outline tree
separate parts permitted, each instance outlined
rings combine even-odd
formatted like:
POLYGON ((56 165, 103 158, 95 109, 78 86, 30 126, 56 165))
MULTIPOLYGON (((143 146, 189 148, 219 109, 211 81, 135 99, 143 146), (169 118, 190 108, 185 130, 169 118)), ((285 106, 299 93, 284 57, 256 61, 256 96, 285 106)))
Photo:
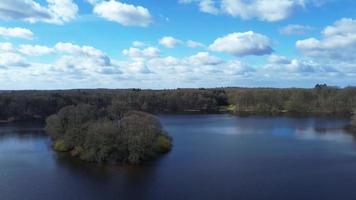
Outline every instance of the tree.
POLYGON ((351 125, 355 127, 356 127, 356 108, 353 113, 352 120, 351 121, 351 125))
POLYGON ((122 128, 124 136, 127 140, 128 150, 129 154, 128 158, 130 163, 137 163, 149 157, 154 156, 155 141, 157 140, 158 136, 164 134, 160 123, 157 118, 152 115, 141 112, 135 111, 131 111, 125 115, 125 116, 121 121, 120 127, 122 128))

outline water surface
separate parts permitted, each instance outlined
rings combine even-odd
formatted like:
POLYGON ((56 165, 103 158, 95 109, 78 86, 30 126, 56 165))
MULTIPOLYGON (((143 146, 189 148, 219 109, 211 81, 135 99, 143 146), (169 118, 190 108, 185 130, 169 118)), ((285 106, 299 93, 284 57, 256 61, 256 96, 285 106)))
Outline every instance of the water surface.
POLYGON ((165 199, 198 199, 287 200, 308 199, 315 200, 356 199, 356 146, 354 137, 344 132, 341 128, 348 123, 348 119, 326 118, 250 117, 244 118, 225 115, 161 115, 160 118, 165 128, 174 139, 173 151, 159 159, 141 166, 130 167, 118 166, 103 166, 81 162, 64 155, 53 152, 50 147, 50 139, 42 132, 43 123, 20 123, 0 125, 0 199, 9 200, 36 200, 49 199, 53 200, 104 199, 150 199, 154 200, 165 199))

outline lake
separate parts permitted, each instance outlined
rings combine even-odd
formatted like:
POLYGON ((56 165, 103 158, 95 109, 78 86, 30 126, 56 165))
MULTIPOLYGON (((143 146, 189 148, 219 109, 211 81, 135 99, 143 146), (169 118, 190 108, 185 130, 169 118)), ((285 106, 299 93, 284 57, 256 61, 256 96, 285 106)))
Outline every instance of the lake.
POLYGON ((356 199, 356 141, 354 137, 344 132, 342 127, 349 123, 348 119, 324 117, 295 118, 287 117, 239 117, 227 115, 159 115, 164 128, 174 138, 174 146, 172 151, 156 160, 141 166, 105 166, 81 162, 66 155, 53 152, 50 146, 51 142, 42 130, 43 124, 36 122, 0 124, 0 200, 55 200, 128 199, 171 200, 206 199, 277 200, 315 200, 356 199))

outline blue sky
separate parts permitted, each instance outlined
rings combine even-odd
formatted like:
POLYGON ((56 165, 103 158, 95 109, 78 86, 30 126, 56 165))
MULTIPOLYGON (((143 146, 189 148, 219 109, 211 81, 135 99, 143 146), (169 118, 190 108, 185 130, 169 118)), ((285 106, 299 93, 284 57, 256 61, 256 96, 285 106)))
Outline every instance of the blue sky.
POLYGON ((57 89, 80 88, 146 88, 215 87, 241 86, 252 87, 312 87, 318 83, 341 86, 356 85, 356 1, 350 0, 161 0, 152 1, 140 0, 3 0, 0 3, 0 89, 57 89))

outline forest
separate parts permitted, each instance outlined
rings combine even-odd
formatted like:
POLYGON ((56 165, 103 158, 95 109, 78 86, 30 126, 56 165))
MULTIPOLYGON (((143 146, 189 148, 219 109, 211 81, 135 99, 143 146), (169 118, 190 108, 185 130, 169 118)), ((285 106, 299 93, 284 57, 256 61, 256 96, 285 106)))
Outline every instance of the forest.
POLYGON ((44 120, 49 116, 56 113, 65 106, 84 104, 94 105, 100 109, 114 106, 122 110, 134 110, 141 111, 153 114, 160 113, 185 113, 189 112, 210 113, 228 112, 236 114, 266 114, 325 115, 339 115, 350 116, 356 107, 356 87, 351 87, 341 88, 328 86, 324 84, 319 84, 310 89, 294 88, 279 89, 273 88, 240 88, 186 89, 164 90, 151 90, 129 89, 122 90, 108 89, 65 90, 37 91, 2 91, 0 94, 0 121, 12 121, 38 119, 44 120))

